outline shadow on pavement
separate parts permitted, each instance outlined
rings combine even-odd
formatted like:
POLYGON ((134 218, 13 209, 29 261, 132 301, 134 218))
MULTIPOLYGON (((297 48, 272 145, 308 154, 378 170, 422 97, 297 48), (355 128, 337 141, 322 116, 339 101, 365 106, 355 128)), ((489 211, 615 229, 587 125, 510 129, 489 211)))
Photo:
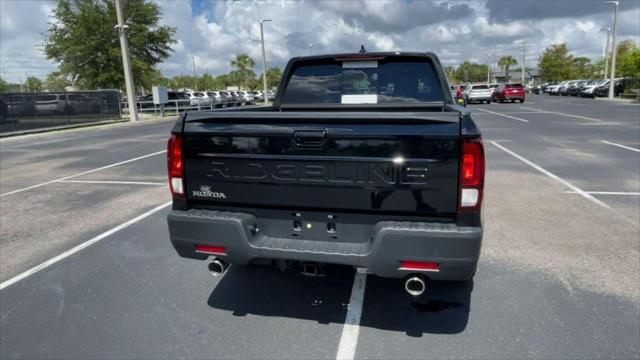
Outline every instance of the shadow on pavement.
POLYGON ((360 326, 375 328, 383 330, 403 332, 412 337, 421 337, 423 333, 436 334, 453 334, 462 332, 466 327, 468 322, 473 281, 463 282, 438 282, 432 281, 427 283, 427 292, 415 301, 408 294, 404 293, 403 284, 399 279, 380 278, 375 276, 368 276, 363 313, 360 326))
MULTIPOLYGON (((220 281, 208 299, 208 305, 214 308, 232 312, 236 317, 251 314, 263 316, 285 317, 316 321, 321 324, 344 323, 354 275, 354 269, 350 267, 326 265, 324 277, 307 277, 291 270, 281 271, 274 268, 257 266, 232 266, 220 281)), ((386 279, 368 275, 363 311, 360 326, 405 333, 410 336, 419 337, 424 333, 451 334, 462 332, 467 326, 473 282, 454 283, 442 282, 428 282, 428 293, 416 301, 405 293, 401 279, 386 279)))
POLYGON ((345 318, 354 276, 354 268, 339 266, 326 266, 324 277, 307 277, 291 270, 282 271, 271 267, 253 266, 231 266, 211 294, 208 300, 208 305, 214 308, 233 312, 237 316, 243 316, 249 314, 265 316, 286 317, 317 321, 322 324, 337 323, 343 323, 345 318))

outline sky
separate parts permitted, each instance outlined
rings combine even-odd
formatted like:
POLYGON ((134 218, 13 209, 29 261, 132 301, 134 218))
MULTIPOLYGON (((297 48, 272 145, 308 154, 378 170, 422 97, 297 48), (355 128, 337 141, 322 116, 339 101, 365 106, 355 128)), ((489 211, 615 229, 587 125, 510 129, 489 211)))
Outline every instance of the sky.
MULTIPOLYGON (((535 65, 540 54, 551 44, 566 42, 572 54, 597 59, 602 57, 606 34, 599 29, 612 26, 613 7, 598 0, 546 0, 528 1, 479 0, 463 1, 426 0, 344 0, 340 1, 284 0, 242 1, 152 0, 158 4, 162 13, 161 23, 176 28, 174 52, 159 68, 165 76, 193 74, 192 58, 196 58, 196 73, 216 75, 230 71, 230 61, 239 53, 248 53, 256 62, 256 73, 261 73, 260 19, 272 19, 265 26, 266 53, 268 66, 284 66, 290 57, 324 53, 356 52, 363 43, 368 51, 430 51, 436 53, 444 64, 455 66, 465 61, 493 64, 500 56, 511 55, 521 63, 524 42, 527 67, 535 65)), ((46 31, 55 2, 44 0, 0 0, 0 76, 11 82, 18 82, 28 76, 44 77, 58 66, 45 58, 42 51, 43 35, 46 31)), ((640 0, 621 0, 618 22, 618 41, 631 38, 640 43, 640 0)))

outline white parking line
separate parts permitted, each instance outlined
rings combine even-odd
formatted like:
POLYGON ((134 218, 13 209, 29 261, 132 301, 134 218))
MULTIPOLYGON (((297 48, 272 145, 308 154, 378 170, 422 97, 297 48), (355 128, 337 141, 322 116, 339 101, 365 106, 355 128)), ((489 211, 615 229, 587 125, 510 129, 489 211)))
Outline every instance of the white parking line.
POLYGON ((52 180, 27 187, 11 191, 6 193, 0 194, 0 197, 13 194, 18 193, 36 188, 53 183, 92 173, 113 167, 124 164, 132 162, 153 156, 161 154, 166 153, 166 150, 162 150, 157 152, 126 160, 124 161, 108 165, 97 168, 79 173, 64 177, 52 180))
POLYGON ((148 182, 126 181, 104 181, 98 180, 94 181, 90 180, 61 180, 56 183, 77 183, 100 184, 113 184, 134 185, 157 186, 162 186, 166 185, 165 183, 153 182, 148 182))
POLYGON ((578 194, 582 196, 592 202, 608 209, 611 209, 608 205, 572 184, 565 180, 525 158, 517 154, 494 141, 490 141, 493 145, 506 152, 512 156, 518 159, 532 167, 547 176, 559 182, 578 194))
MULTIPOLYGON (((529 111, 517 111, 513 112, 507 112, 499 113, 502 115, 524 114, 536 114, 539 112, 529 111)), ((491 113, 475 113, 474 116, 479 115, 494 115, 491 113)), ((480 109, 483 110, 485 109, 480 109)))
POLYGON ((154 208, 140 215, 117 226, 97 236, 74 247, 28 270, 20 274, 1 283, 0 284, 0 290, 18 282, 31 275, 56 263, 86 248, 111 235, 145 218, 159 211, 172 204, 172 202, 170 201, 154 208))
POLYGON ((530 121, 525 119, 524 119, 507 115, 491 111, 481 108, 476 108, 479 110, 489 113, 505 117, 520 121, 528 123, 530 121))
MULTIPOLYGON (((640 192, 617 192, 597 191, 585 191, 585 193, 595 195, 612 195, 631 196, 640 196, 640 192)), ((566 193, 575 194, 577 193, 573 191, 566 191, 566 193)))
POLYGON ((366 282, 367 274, 358 270, 355 275, 346 317, 336 357, 339 360, 350 360, 354 359, 358 340, 360 322, 362 311, 366 282))
POLYGON ((603 120, 601 119, 587 117, 576 115, 564 113, 559 112, 542 110, 526 107, 521 107, 522 109, 534 111, 541 113, 552 114, 568 117, 570 117, 582 119, 586 120, 599 122, 603 122, 603 120))
POLYGON ((627 146, 611 142, 603 140, 600 142, 604 143, 622 148, 630 150, 635 152, 639 152, 640 154, 640 149, 634 148, 627 146))

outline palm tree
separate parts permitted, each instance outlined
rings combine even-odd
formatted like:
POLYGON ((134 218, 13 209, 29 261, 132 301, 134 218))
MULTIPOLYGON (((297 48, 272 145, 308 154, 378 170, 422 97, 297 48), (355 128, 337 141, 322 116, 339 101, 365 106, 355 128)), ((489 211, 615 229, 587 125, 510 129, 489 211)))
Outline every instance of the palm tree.
POLYGON ((517 63, 516 59, 511 56, 504 56, 499 59, 498 65, 504 69, 506 81, 508 82, 510 77, 509 76, 509 67, 512 65, 516 65, 517 63))
POLYGON ((247 77, 247 72, 254 67, 255 61, 246 54, 237 54, 235 59, 231 61, 231 66, 239 70, 241 74, 242 81, 241 88, 246 85, 247 77))

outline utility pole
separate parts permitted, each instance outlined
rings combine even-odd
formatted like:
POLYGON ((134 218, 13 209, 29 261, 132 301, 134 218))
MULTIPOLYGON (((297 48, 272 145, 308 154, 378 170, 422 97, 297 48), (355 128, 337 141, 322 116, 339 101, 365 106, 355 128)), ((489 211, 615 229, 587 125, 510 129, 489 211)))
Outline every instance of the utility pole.
POLYGON ((31 92, 30 90, 28 81, 29 79, 28 73, 25 73, 25 84, 27 92, 31 92))
POLYGON ((526 61, 526 40, 523 40, 523 48, 522 59, 522 63, 521 80, 522 86, 525 86, 525 81, 526 61))
POLYGON ((264 104, 267 105, 268 101, 268 94, 266 72, 267 72, 266 59, 265 51, 264 30, 264 22, 272 21, 269 19, 262 19, 260 22, 261 39, 262 51, 262 59, 263 71, 262 75, 263 79, 263 85, 264 95, 263 93, 264 100, 264 104))
POLYGON ((198 91, 197 86, 197 75, 195 61, 195 56, 192 56, 193 71, 194 77, 194 91, 198 91))
POLYGON ((600 29, 602 30, 606 30, 607 32, 606 44, 603 56, 605 65, 603 77, 603 79, 606 79, 608 70, 608 66, 609 46, 609 41, 610 37, 611 29, 610 27, 604 27, 600 29))
POLYGON ((134 122, 138 120, 137 112, 137 108, 135 96, 135 89, 132 71, 131 69, 129 52, 127 39, 126 36, 126 30, 128 26, 124 24, 123 0, 115 0, 115 5, 118 24, 114 27, 119 31, 120 44, 122 55, 126 91, 127 93, 128 105, 128 109, 130 117, 130 121, 134 122))
POLYGON ((614 96, 614 83, 617 51, 616 46, 617 21, 618 11, 619 6, 618 1, 608 1, 603 4, 610 4, 614 5, 614 10, 612 43, 611 48, 612 46, 612 57, 610 75, 609 89, 608 98, 613 100, 614 96))
POLYGON ((487 72, 487 84, 491 83, 491 65, 488 65, 487 72))
POLYGON ((493 80, 496 81, 495 76, 495 75, 497 71, 497 65, 498 61, 497 54, 497 49, 495 44, 492 39, 491 43, 493 48, 494 63, 492 65, 493 80))

